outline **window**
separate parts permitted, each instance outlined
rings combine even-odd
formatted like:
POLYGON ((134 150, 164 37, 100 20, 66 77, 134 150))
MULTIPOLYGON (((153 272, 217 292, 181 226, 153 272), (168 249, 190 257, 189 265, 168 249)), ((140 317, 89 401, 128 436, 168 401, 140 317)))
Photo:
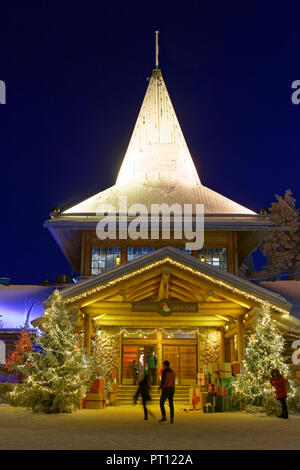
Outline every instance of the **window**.
POLYGON ((226 248, 205 248, 198 251, 200 260, 216 268, 218 268, 222 270, 227 271, 227 252, 226 248))
POLYGON ((179 248, 179 250, 187 254, 191 254, 190 255, 192 254, 192 250, 191 249, 187 249, 183 247, 181 248, 179 248))
POLYGON ((196 337, 197 333, 195 330, 163 330, 163 334, 162 335, 163 339, 195 339, 197 336, 196 337))
POLYGON ((92 275, 97 275, 108 269, 117 266, 116 259, 118 257, 120 257, 120 248, 102 248, 92 247, 92 267, 91 271, 92 275))
POLYGON ((127 261, 131 261, 137 258, 147 254, 154 251, 156 249, 153 247, 130 247, 128 248, 127 249, 127 261))

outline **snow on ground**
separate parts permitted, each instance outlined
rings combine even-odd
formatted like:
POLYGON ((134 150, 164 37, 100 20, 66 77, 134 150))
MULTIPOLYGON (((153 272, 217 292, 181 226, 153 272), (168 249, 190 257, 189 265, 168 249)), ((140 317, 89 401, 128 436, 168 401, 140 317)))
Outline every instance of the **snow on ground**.
MULTIPOLYGON (((101 410, 81 410, 72 414, 50 415, 37 414, 23 408, 15 408, 8 405, 0 405, 0 414, 1 431, 0 438, 0 449, 95 449, 118 450, 147 449, 151 450, 236 449, 300 449, 300 416, 291 416, 289 420, 285 420, 274 417, 256 416, 239 412, 206 414, 196 411, 187 413, 175 407, 175 421, 173 425, 168 422, 162 423, 153 420, 143 421, 142 406, 133 406, 111 407, 101 410)), ((158 406, 151 406, 157 418, 160 418, 158 406)))

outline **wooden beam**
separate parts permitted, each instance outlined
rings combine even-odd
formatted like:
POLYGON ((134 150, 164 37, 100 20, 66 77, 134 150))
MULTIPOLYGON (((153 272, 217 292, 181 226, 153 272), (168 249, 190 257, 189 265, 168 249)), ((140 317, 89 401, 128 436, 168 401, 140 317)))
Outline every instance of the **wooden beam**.
POLYGON ((146 299, 149 297, 155 295, 157 291, 157 287, 145 289, 145 291, 144 292, 139 294, 140 295, 133 296, 131 299, 132 301, 137 302, 141 300, 146 299))
POLYGON ((196 318, 188 319, 177 319, 172 321, 159 318, 155 319, 143 318, 128 318, 120 320, 115 318, 108 318, 106 316, 99 321, 95 320, 95 324, 99 324, 102 326, 120 326, 120 324, 125 327, 126 326, 140 327, 145 326, 153 327, 158 327, 177 328, 175 327, 185 328, 201 326, 216 326, 214 327, 224 326, 225 322, 221 320, 215 320, 214 318, 202 319, 203 318, 195 319, 196 318))
POLYGON ((127 296, 127 300, 130 301, 137 301, 137 299, 141 299, 147 297, 149 297, 149 292, 156 292, 158 288, 158 283, 139 289, 135 292, 132 292, 131 294, 127 296))
MULTIPOLYGON (((199 278, 199 280, 194 274, 193 281, 199 288, 211 289, 215 289, 216 293, 227 299, 248 309, 252 309, 254 302, 245 298, 241 295, 230 293, 230 291, 223 287, 220 287, 212 282, 207 281, 199 278)), ((172 268, 172 272, 176 273, 176 276, 180 277, 188 282, 189 282, 191 275, 186 274, 186 273, 181 271, 177 268, 172 268)))
POLYGON ((170 283, 170 289, 173 291, 177 292, 187 298, 190 302, 194 302, 198 303, 199 300, 198 297, 184 289, 176 285, 170 283))
POLYGON ((245 328, 241 317, 237 321, 237 342, 238 356, 238 360, 239 362, 245 359, 245 349, 244 332, 245 328))
POLYGON ((154 277, 149 279, 145 281, 140 282, 136 282, 135 284, 130 287, 127 288, 125 292, 127 296, 128 295, 131 295, 129 294, 134 293, 139 290, 157 283, 159 284, 161 277, 162 276, 156 276, 154 277))
MULTIPOLYGON (((133 312, 131 304, 125 308, 121 307, 94 307, 94 305, 89 306, 81 308, 82 312, 89 314, 93 316, 102 314, 106 314, 113 315, 117 317, 122 318, 125 316, 133 316, 137 314, 141 314, 144 312, 133 312)), ((238 316, 238 314, 233 313, 232 309, 219 309, 209 308, 201 309, 199 308, 197 312, 187 312, 186 314, 190 316, 198 317, 207 316, 215 316, 219 319, 218 315, 230 318, 238 316)), ((169 318, 175 317, 179 315, 186 315, 181 312, 173 312, 169 318)), ((156 310, 146 312, 143 314, 152 315, 159 314, 156 310)), ((226 337, 229 337, 228 333, 226 333, 226 337)))
POLYGON ((225 343, 224 328, 222 327, 220 327, 219 336, 219 362, 221 363, 225 363, 225 343))
MULTIPOLYGON (((86 297, 82 297, 81 299, 74 299, 74 303, 80 307, 84 307, 93 303, 96 301, 100 301, 105 299, 112 295, 117 295, 119 290, 122 289, 126 291, 126 289, 133 286, 133 283, 136 283, 137 279, 140 281, 141 279, 146 280, 154 277, 162 273, 163 269, 163 266, 159 266, 159 267, 151 269, 152 270, 144 272, 142 275, 137 273, 130 278, 131 279, 117 281, 113 287, 108 285, 103 289, 97 292, 86 297)), ((68 304, 72 306, 72 303, 68 304)))
POLYGON ((158 292, 157 299, 158 302, 163 299, 168 299, 169 297, 169 283, 170 273, 171 273, 170 269, 165 269, 162 274, 161 279, 161 280, 158 292))
POLYGON ((232 336, 230 339, 230 362, 235 362, 236 360, 236 354, 234 344, 234 339, 232 336))

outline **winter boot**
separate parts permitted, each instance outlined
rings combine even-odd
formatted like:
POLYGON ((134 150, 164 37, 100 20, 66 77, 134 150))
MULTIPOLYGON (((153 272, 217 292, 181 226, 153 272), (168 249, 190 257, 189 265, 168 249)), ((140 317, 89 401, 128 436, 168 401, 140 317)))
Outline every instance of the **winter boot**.
POLYGON ((158 421, 161 422, 167 421, 167 418, 166 417, 163 417, 158 421))

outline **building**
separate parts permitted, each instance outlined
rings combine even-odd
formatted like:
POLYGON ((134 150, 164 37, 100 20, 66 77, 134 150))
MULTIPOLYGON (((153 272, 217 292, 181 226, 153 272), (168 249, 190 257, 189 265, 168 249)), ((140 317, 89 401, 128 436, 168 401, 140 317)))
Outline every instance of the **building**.
POLYGON ((245 337, 251 330, 253 319, 258 310, 268 309, 282 327, 299 331, 300 321, 290 315, 291 304, 281 295, 238 277, 238 268, 270 230, 280 230, 264 215, 258 214, 202 185, 180 127, 161 72, 156 63, 115 185, 66 210, 56 210, 45 224, 69 261, 74 271, 81 273, 81 282, 62 290, 62 295, 71 311, 78 313, 78 327, 84 331, 84 345, 89 349, 92 337, 99 336, 111 370, 117 370, 119 383, 125 384, 131 382, 131 363, 134 358, 144 364, 148 351, 156 351, 160 368, 164 359, 169 359, 181 385, 194 383, 199 366, 211 362, 233 362, 244 358, 245 337), (127 227, 136 215, 129 214, 124 223, 125 209, 119 206, 126 199, 127 207, 142 203, 150 225, 153 205, 192 204, 192 220, 195 224, 196 204, 204 204, 204 247, 198 250, 186 250, 187 237, 175 238, 176 211, 170 218, 171 223, 170 238, 162 239, 162 219, 159 213, 157 231, 147 239, 122 237, 118 231, 115 239, 99 239, 96 232, 97 222, 116 207, 116 228, 127 227))

